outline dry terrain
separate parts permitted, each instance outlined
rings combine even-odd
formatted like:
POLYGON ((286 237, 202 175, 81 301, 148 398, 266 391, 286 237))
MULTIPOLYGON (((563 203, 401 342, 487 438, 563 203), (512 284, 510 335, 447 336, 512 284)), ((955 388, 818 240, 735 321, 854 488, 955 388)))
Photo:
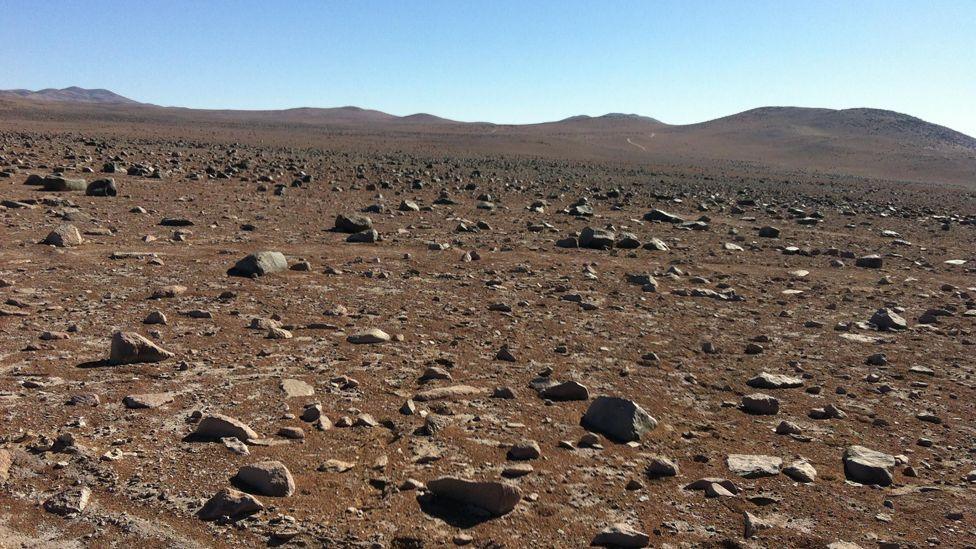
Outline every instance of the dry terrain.
POLYGON ((760 113, 682 128, 624 115, 524 127, 453 123, 426 116, 392 120, 345 109, 346 122, 309 122, 316 114, 203 113, 121 103, 47 102, 8 96, 0 104, 0 547, 583 547, 976 547, 976 199, 972 138, 870 112, 805 112, 785 126, 760 113))

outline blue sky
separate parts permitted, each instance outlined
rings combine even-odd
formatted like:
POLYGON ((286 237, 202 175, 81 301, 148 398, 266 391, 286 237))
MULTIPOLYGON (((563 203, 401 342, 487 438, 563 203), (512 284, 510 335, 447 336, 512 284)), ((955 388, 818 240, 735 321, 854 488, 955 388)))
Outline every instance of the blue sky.
POLYGON ((0 0, 0 88, 101 87, 140 100, 164 105, 246 109, 356 105, 399 114, 429 112, 454 119, 517 123, 551 120, 582 113, 631 112, 655 117, 670 123, 694 123, 768 104, 840 108, 866 106, 899 110, 976 136, 976 0, 903 2, 898 0, 658 1, 406 1, 352 0, 345 2, 268 0, 120 1, 0 0))

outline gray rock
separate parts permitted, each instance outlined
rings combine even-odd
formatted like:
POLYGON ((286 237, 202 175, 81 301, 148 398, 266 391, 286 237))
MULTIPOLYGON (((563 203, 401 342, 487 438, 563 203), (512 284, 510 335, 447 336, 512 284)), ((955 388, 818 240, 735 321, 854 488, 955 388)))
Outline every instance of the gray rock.
POLYGON ((887 486, 893 482, 893 475, 892 470, 895 465, 895 457, 862 446, 854 445, 847 448, 843 455, 844 468, 847 479, 861 484, 887 486))
POLYGON ((371 229, 373 227, 371 219, 367 216, 355 214, 348 215, 339 214, 336 218, 334 227, 337 232, 352 233, 357 233, 371 229))
POLYGON ((876 326, 879 330, 883 331, 902 330, 907 329, 907 323, 905 319, 889 308, 881 308, 876 311, 870 319, 870 323, 876 326))
POLYGON ((747 413, 759 415, 774 415, 778 413, 779 409, 779 401, 772 396, 761 393, 756 393, 743 396, 741 400, 742 409, 747 413))
POLYGON ((798 482, 805 483, 811 483, 815 481, 817 472, 813 465, 804 459, 795 461, 786 467, 782 471, 785 475, 798 482))
POLYGON ((87 196, 105 197, 118 195, 118 189, 113 178, 103 179, 96 180, 88 184, 85 190, 87 196))
POLYGON ((613 248, 615 238, 613 232, 603 229, 587 227, 581 231, 579 239, 579 246, 585 248, 606 250, 613 248))
POLYGON ((73 516, 82 513, 86 508, 89 503, 91 495, 91 490, 86 487, 78 487, 64 490, 52 496, 45 501, 43 505, 44 509, 50 513, 62 516, 73 516))
POLYGON ((71 247, 80 245, 84 242, 78 229, 74 226, 70 224, 62 224, 53 231, 49 233, 42 243, 59 247, 71 247))
POLYGON ((650 539, 648 535, 624 523, 617 523, 607 527, 597 534, 591 542, 591 546, 622 548, 643 548, 649 545, 650 539))
POLYGON ((276 497, 286 497, 292 495, 295 489, 295 482, 290 472, 284 464, 275 460, 268 460, 244 466, 239 469, 236 477, 238 481, 254 490, 261 495, 276 497))
POLYGON ((451 477, 441 477, 428 482, 427 487, 435 497, 444 498, 475 507, 493 516, 502 516, 512 511, 521 499, 521 490, 516 486, 505 482, 491 481, 474 481, 451 477))
POLYGON ((234 276, 251 277, 262 276, 273 273, 287 270, 288 266, 286 258, 282 253, 275 251, 260 251, 251 254, 240 260, 228 272, 229 275, 234 276))
POLYGON ((372 328, 367 330, 347 337, 347 341, 354 344, 376 344, 388 342, 392 338, 385 332, 376 328, 372 328))
POLYGON ((803 380, 800 378, 777 374, 772 374, 765 372, 761 373, 747 381, 747 385, 754 388, 769 389, 795 388, 803 386, 803 380))
POLYGON ((666 477, 677 476, 679 473, 679 466, 672 460, 663 456, 652 456, 649 463, 646 471, 649 477, 666 477))
POLYGON ((86 180, 78 178, 67 178, 60 176, 49 176, 44 178, 43 183, 44 190, 54 192, 81 191, 86 191, 86 180))
POLYGON ((685 221, 684 219, 680 217, 659 209, 655 209, 644 215, 644 221, 663 222, 675 224, 681 223, 685 221))
POLYGON ((729 469, 732 473, 744 478, 758 478, 779 475, 782 464, 782 459, 773 456, 759 455, 729 454, 727 458, 726 462, 729 469))
POLYGON ((600 396, 591 403, 584 415, 581 422, 584 427, 601 433, 614 440, 621 442, 627 442, 639 440, 646 433, 656 428, 658 422, 642 408, 633 401, 616 397, 600 396))
POLYGON ((174 393, 151 393, 149 394, 135 394, 124 397, 123 403, 127 408, 134 409, 146 409, 157 408, 174 401, 175 397, 174 393))

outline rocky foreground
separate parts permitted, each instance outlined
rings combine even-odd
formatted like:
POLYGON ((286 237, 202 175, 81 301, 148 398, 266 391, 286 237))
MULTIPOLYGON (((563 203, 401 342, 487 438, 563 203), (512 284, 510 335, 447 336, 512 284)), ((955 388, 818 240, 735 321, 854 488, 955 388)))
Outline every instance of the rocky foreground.
POLYGON ((190 547, 271 545, 406 548, 469 545, 479 547, 963 547, 976 545, 976 408, 976 200, 970 191, 802 174, 764 174, 751 167, 648 167, 482 156, 454 157, 347 149, 334 151, 119 135, 0 133, 0 412, 0 539, 4 547, 190 547))

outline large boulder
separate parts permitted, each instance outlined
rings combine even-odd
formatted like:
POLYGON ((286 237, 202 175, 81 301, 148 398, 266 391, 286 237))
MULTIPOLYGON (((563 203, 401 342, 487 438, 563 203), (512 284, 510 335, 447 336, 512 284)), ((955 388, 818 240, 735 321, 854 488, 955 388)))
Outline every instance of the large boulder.
POLYGON ((642 408, 633 401, 616 397, 600 396, 591 403, 584 415, 581 422, 584 427, 601 433, 614 440, 621 442, 627 442, 639 440, 646 433, 656 428, 658 422, 642 408))
POLYGON ((78 229, 74 226, 70 224, 62 224, 50 233, 47 236, 42 243, 59 247, 69 247, 81 245, 84 241, 78 229))
POLYGON ((887 486, 893 482, 893 475, 892 470, 895 465, 895 457, 862 446, 854 445, 847 448, 843 455, 844 468, 847 479, 861 484, 887 486))
POLYGON ((340 214, 336 216, 334 231, 348 233, 357 233, 372 229, 372 220, 367 216, 355 214, 347 215, 340 214))
POLYGON ((881 308, 876 311, 870 319, 870 323, 876 326, 879 330, 884 331, 905 330, 908 326, 906 320, 894 311, 888 308, 881 308))
POLYGON ((235 438, 245 442, 249 440, 258 439, 259 435, 249 426, 241 421, 226 415, 214 413, 203 417, 198 424, 193 435, 200 439, 209 440, 217 440, 228 437, 235 438))
POLYGON ((59 192, 74 191, 86 191, 86 180, 79 178, 67 178, 60 176, 49 176, 43 179, 43 186, 45 191, 59 192))
POLYGON ((260 251, 251 254, 240 260, 228 271, 228 275, 234 276, 253 277, 261 276, 281 271, 287 270, 288 266, 286 258, 281 252, 273 251, 260 251))
POLYGON ((239 518, 263 509, 264 505, 252 495, 230 488, 224 488, 208 500, 198 512, 198 518, 207 521, 216 520, 222 517, 239 518))
POLYGON ((473 481, 450 477, 443 477, 430 481, 427 485, 428 490, 436 497, 448 499, 475 507, 493 516, 502 516, 512 511, 521 499, 521 490, 516 486, 505 482, 495 481, 473 481))
POLYGON ((603 229, 587 227, 581 231, 579 239, 579 246, 584 248, 599 249, 610 249, 614 247, 615 236, 613 232, 603 229))
POLYGON ((117 196, 118 190, 115 181, 111 178, 110 178, 96 180, 87 185, 86 192, 86 196, 95 196, 100 197, 113 196, 117 196))
POLYGON ((163 361, 176 355, 164 349, 137 333, 120 331, 113 334, 111 345, 109 361, 114 364, 150 363, 163 361))
POLYGON ((680 217, 659 209, 655 209, 644 215, 644 221, 663 222, 675 224, 681 223, 685 221, 684 219, 680 217))
POLYGON ((295 482, 290 472, 284 464, 275 460, 268 460, 244 466, 239 469, 236 477, 239 482, 254 490, 258 494, 275 497, 286 497, 292 495, 295 490, 295 482))

